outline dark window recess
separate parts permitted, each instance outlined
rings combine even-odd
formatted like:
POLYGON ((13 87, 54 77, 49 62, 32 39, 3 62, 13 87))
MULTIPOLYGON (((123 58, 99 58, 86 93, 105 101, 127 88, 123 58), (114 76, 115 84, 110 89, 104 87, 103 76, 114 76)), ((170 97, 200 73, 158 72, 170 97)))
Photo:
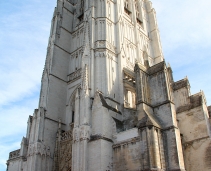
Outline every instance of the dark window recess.
POLYGON ((84 14, 82 14, 78 17, 79 21, 83 21, 84 17, 84 14))
POLYGON ((74 123, 74 111, 72 111, 72 123, 74 123))
POLYGON ((144 23, 138 18, 137 19, 137 23, 141 25, 144 23))
POLYGON ((131 13, 131 12, 128 8, 124 7, 125 14, 126 12, 129 16, 131 13))

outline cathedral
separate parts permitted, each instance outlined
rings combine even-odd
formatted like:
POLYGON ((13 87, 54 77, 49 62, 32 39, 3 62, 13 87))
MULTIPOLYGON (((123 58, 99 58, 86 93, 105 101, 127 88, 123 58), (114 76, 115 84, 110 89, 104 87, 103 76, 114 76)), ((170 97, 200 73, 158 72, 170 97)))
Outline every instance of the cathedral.
POLYGON ((190 85, 187 77, 180 80, 174 81, 171 66, 165 62, 162 50, 158 26, 156 18, 156 13, 149 0, 58 0, 53 16, 45 64, 42 77, 40 96, 38 107, 28 119, 26 134, 22 139, 20 149, 10 152, 7 164, 7 171, 211 171, 211 106, 207 106, 205 96, 202 91, 192 95, 190 91, 190 85))

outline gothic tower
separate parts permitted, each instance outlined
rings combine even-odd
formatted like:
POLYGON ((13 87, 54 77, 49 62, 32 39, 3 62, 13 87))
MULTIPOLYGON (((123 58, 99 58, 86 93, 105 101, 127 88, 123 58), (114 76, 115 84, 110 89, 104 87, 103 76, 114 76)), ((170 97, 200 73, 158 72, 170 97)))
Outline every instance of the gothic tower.
POLYGON ((58 0, 53 16, 46 60, 42 77, 39 106, 29 118, 26 137, 23 138, 20 149, 10 153, 7 171, 118 171, 135 170, 148 171, 152 170, 167 171, 205 171, 211 169, 211 140, 211 121, 209 113, 210 107, 206 107, 206 101, 203 92, 191 96, 187 77, 174 83, 171 67, 166 65, 163 56, 155 11, 152 7, 152 3, 148 0, 58 0))

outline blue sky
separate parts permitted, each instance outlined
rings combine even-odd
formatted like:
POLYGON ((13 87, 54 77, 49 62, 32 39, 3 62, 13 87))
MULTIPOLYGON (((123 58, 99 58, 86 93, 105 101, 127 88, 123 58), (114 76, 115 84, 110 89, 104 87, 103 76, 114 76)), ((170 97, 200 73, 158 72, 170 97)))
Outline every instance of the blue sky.
MULTIPOLYGON (((23 136, 25 136, 28 116, 33 114, 33 110, 37 107, 39 96, 41 77, 45 59, 52 16, 54 8, 56 5, 56 0, 24 0, 20 1, 14 0, 2 0, 0 3, 0 90, 0 123, 1 127, 0 138, 0 171, 6 171, 6 165, 5 165, 9 152, 20 148, 20 142, 23 136)), ((154 8, 156 9, 159 28, 161 35, 161 39, 165 60, 171 64, 174 73, 174 80, 176 81, 188 76, 191 86, 191 91, 193 95, 203 89, 207 98, 208 105, 211 105, 211 51, 211 9, 211 0, 179 0, 175 1, 165 0, 152 0, 154 8)))

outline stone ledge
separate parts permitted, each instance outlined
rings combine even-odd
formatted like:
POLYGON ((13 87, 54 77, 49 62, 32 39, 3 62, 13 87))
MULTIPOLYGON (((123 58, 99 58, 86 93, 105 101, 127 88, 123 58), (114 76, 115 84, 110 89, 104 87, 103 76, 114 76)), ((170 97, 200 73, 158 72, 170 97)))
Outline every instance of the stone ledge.
POLYGON ((93 141, 100 140, 100 139, 108 141, 113 143, 113 140, 103 136, 99 134, 95 134, 97 135, 91 135, 90 138, 89 142, 93 141))
POLYGON ((101 98, 102 106, 103 106, 108 109, 113 111, 119 114, 123 114, 121 112, 111 106, 108 105, 106 101, 101 92, 99 92, 100 100, 101 98))
POLYGON ((189 86, 189 82, 187 78, 186 78, 184 79, 183 79, 173 83, 172 85, 172 89, 175 91, 185 87, 188 87, 189 86))
POLYGON ((20 157, 20 149, 13 151, 9 153, 9 160, 12 159, 14 159, 20 157))
POLYGON ((138 105, 142 103, 143 103, 148 106, 152 108, 156 108, 169 103, 173 104, 175 103, 169 100, 164 101, 159 103, 155 105, 152 105, 144 101, 140 100, 135 104, 138 105))
POLYGON ((165 61, 163 61, 159 63, 150 67, 151 68, 146 69, 146 67, 139 63, 136 63, 134 70, 136 72, 138 70, 142 70, 140 71, 147 73, 145 74, 151 75, 155 74, 161 71, 164 71, 166 67, 165 61))
POLYGON ((208 106, 207 108, 208 110, 209 116, 211 119, 211 106, 208 106))
POLYGON ((188 146, 192 146, 194 142, 198 142, 202 140, 209 139, 209 136, 205 136, 207 137, 204 137, 196 139, 186 142, 182 143, 182 146, 183 144, 186 149, 188 146))
POLYGON ((112 145, 113 149, 126 145, 133 143, 139 142, 140 141, 140 137, 135 137, 124 141, 122 141, 113 145, 113 147, 112 145))
POLYGON ((156 73, 160 71, 163 71, 165 69, 165 65, 166 66, 164 61, 162 62, 161 62, 153 66, 148 69, 148 73, 151 75, 156 73))
POLYGON ((197 107, 201 106, 203 102, 202 95, 203 94, 200 93, 190 96, 190 104, 189 104, 182 106, 181 106, 176 109, 176 113, 182 113, 182 112, 190 110, 197 107))
POLYGON ((123 70, 123 72, 127 75, 128 75, 133 78, 135 78, 135 73, 129 69, 124 67, 123 70))

